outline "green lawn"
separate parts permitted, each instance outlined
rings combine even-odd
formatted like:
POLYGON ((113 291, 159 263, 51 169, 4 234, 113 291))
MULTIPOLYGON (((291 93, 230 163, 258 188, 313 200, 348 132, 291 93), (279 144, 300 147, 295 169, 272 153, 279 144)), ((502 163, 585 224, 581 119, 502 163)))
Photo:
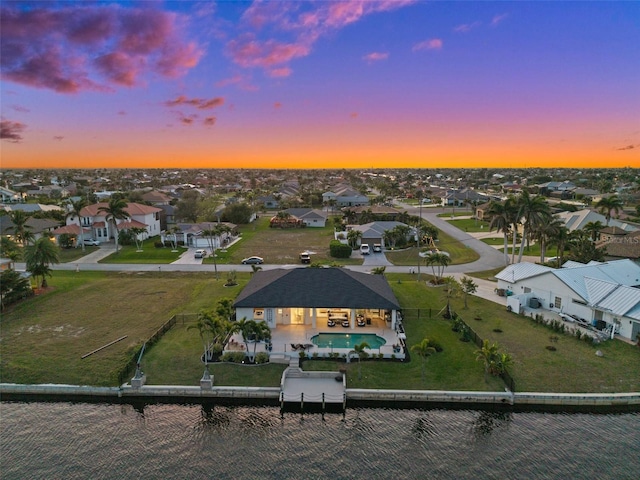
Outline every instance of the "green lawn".
POLYGON ((443 218, 460 217, 473 215, 473 212, 466 210, 461 210, 457 208, 456 208, 455 212, 452 212, 451 207, 447 207, 446 211, 437 215, 438 217, 443 218))
POLYGON ((135 245, 131 245, 119 246, 119 253, 114 253, 103 259, 98 263, 104 263, 119 264, 123 263, 140 264, 168 264, 173 262, 178 259, 185 249, 184 247, 178 247, 177 251, 172 251, 171 247, 156 248, 155 243, 161 237, 153 237, 144 241, 142 247, 142 251, 138 251, 135 245))
MULTIPOLYGON (((440 230, 439 235, 439 240, 436 244, 440 250, 447 252, 450 256, 452 265, 464 264, 472 262, 480 258, 479 254, 465 243, 457 240, 440 230)), ((417 265, 418 257, 418 250, 415 246, 399 251, 385 251, 386 258, 395 265, 407 265, 405 266, 417 265)))
POLYGON ((489 222, 473 219, 455 219, 453 220, 448 220, 448 222, 462 231, 474 233, 479 232, 489 232, 489 222))
POLYGON ((467 276, 497 282, 495 275, 502 271, 506 267, 499 267, 494 269, 483 271, 467 273, 467 276))
MULTIPOLYGON (((0 381, 20 383, 59 383, 116 386, 118 373, 150 335, 175 314, 199 312, 201 308, 212 308, 220 297, 234 298, 250 278, 250 274, 238 274, 239 286, 226 288, 207 273, 157 273, 70 272, 54 271, 49 290, 4 312, 0 328, 0 381), (126 339, 82 360, 81 356, 125 335, 126 339)), ((608 341, 596 347, 572 337, 560 335, 554 352, 547 350, 553 332, 478 297, 469 297, 469 310, 462 309, 462 299, 454 299, 452 304, 481 337, 495 341, 515 359, 510 371, 519 391, 604 392, 640 391, 640 378, 637 367, 640 363, 640 349, 620 341, 608 341), (595 356, 596 348, 604 353, 603 357, 595 356), (503 333, 492 331, 499 326, 503 333)), ((404 310, 408 345, 414 345, 426 336, 438 340, 445 349, 427 359, 425 380, 421 374, 421 360, 414 355, 411 362, 362 362, 362 380, 356 363, 348 365, 348 386, 378 388, 503 390, 499 379, 484 377, 482 365, 475 361, 475 345, 460 341, 448 322, 437 315, 445 303, 441 288, 428 287, 409 275, 388 274, 387 278, 404 310)), ((196 329, 189 329, 195 318, 179 315, 177 324, 145 352, 141 365, 151 384, 174 384, 197 385, 203 371, 200 356, 202 345, 196 329)), ((259 366, 219 365, 210 367, 217 385, 252 385, 277 386, 283 367, 278 365, 259 366)), ((305 368, 335 368, 328 362, 305 362, 305 368)))
POLYGON ((85 246, 85 251, 83 251, 81 247, 75 248, 71 248, 67 249, 61 248, 59 251, 59 257, 60 263, 70 263, 75 261, 84 256, 96 251, 100 247, 90 246, 85 246))

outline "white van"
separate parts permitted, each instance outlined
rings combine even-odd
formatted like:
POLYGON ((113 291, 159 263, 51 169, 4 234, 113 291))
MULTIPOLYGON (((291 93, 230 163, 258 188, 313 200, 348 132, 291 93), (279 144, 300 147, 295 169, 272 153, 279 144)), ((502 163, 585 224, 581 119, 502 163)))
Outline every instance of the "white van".
POLYGON ((370 253, 370 248, 368 244, 362 244, 360 247, 360 253, 363 255, 369 255, 370 253))

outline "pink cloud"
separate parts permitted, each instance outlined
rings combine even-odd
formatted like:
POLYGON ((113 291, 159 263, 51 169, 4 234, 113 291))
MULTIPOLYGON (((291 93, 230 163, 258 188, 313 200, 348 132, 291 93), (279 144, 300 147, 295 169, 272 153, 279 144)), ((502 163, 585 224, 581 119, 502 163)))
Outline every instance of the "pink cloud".
POLYGON ((53 136, 53 140, 58 141, 62 141, 64 138, 64 136, 53 136))
POLYGON ((386 60, 389 56, 389 54, 388 53, 378 52, 373 52, 371 53, 366 55, 362 57, 366 62, 371 63, 378 61, 386 60))
POLYGON ((23 139, 22 132, 26 129, 26 125, 22 123, 9 120, 2 119, 0 122, 0 139, 4 139, 14 143, 20 143, 23 139))
POLYGON ((499 24, 508 17, 508 14, 506 13, 502 13, 504 14, 500 14, 496 15, 492 18, 491 25, 492 26, 496 26, 499 24))
POLYGON ((481 22, 477 21, 469 24, 462 24, 455 27, 454 27, 453 31, 457 33, 466 33, 474 29, 479 27, 481 24, 481 22))
POLYGON ((291 68, 287 67, 282 67, 278 68, 270 69, 267 72, 270 77, 275 78, 282 78, 290 76, 292 72, 291 68))
POLYGON ((216 97, 209 99, 193 98, 189 99, 184 95, 179 95, 175 100, 171 100, 164 102, 166 106, 171 107, 182 105, 189 105, 202 110, 207 109, 211 109, 220 106, 224 104, 224 97, 216 97))
POLYGON ((206 126, 211 126, 215 125, 217 118, 213 116, 209 117, 207 117, 203 120, 203 124, 206 126))
POLYGON ((279 102, 275 102, 274 104, 274 108, 276 109, 280 109, 282 106, 283 105, 279 102))
POLYGON ((358 113, 357 112, 353 112, 349 114, 350 118, 355 119, 358 117, 358 113))
POLYGON ((74 4, 67 6, 63 3, 61 8, 50 8, 39 6, 27 10, 4 6, 0 11, 0 27, 3 41, 0 68, 3 79, 38 88, 50 89, 60 93, 75 93, 86 90, 110 90, 119 86, 133 86, 143 84, 143 78, 152 73, 171 78, 181 75, 197 64, 203 52, 195 43, 186 41, 181 27, 184 17, 154 8, 126 8, 118 5, 74 4))
POLYGON ((419 43, 413 46, 412 51, 431 50, 437 50, 441 49, 443 45, 443 41, 437 38, 433 38, 419 43))
POLYGON ((258 41, 251 37, 246 37, 234 40, 229 43, 228 47, 234 62, 244 67, 261 67, 266 68, 286 63, 295 58, 308 55, 310 50, 308 46, 301 44, 279 42, 275 40, 269 40, 265 42, 258 41))
POLYGON ((296 59, 309 55, 318 39, 359 20, 366 15, 398 9, 415 2, 417 0, 387 0, 381 1, 354 0, 348 1, 298 2, 277 1, 255 1, 244 13, 242 17, 245 33, 227 43, 227 53, 235 63, 245 68, 263 68, 269 76, 275 77, 291 75, 291 69, 287 64, 296 59), (266 40, 257 40, 251 30, 267 30, 271 37, 266 40), (281 34, 288 36, 287 41, 275 37, 281 34), (277 65, 277 69, 272 68, 277 65))

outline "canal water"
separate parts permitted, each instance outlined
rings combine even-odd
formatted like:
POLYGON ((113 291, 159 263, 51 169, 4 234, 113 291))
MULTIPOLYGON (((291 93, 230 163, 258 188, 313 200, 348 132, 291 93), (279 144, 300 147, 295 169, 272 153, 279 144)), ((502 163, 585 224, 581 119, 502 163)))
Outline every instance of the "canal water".
POLYGON ((560 413, 500 413, 475 410, 410 410, 353 408, 343 414, 281 414, 277 407, 243 406, 216 406, 155 404, 136 408, 128 404, 17 402, 0 402, 0 479, 122 479, 126 478, 161 479, 425 479, 635 479, 640 478, 640 413, 608 414, 560 413))

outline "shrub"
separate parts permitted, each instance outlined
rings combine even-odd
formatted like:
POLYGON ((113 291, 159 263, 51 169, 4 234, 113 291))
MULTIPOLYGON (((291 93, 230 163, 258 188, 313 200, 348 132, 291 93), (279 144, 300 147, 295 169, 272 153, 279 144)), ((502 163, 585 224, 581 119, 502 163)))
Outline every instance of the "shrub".
POLYGON ((330 243, 330 255, 335 258, 348 258, 351 256, 352 250, 350 246, 342 243, 337 240, 332 240, 330 243))
POLYGON ((263 364, 269 362, 269 355, 265 352, 260 352, 256 354, 255 361, 256 364, 263 364))
POLYGON ((231 352, 232 354, 232 361, 236 363, 241 363, 245 360, 246 356, 244 352, 231 352))
POLYGON ((299 351, 299 355, 300 359, 304 359, 308 356, 307 355, 305 351, 301 351, 300 353, 299 351))
POLYGON ((223 349, 223 345, 219 343, 214 343, 211 348, 212 353, 215 355, 219 355, 222 353, 223 349))
POLYGON ((317 359, 319 355, 318 352, 313 352, 312 357, 314 358, 312 359, 317 359))
POLYGON ((225 352, 220 359, 223 362, 233 362, 233 353, 235 352, 225 352))
POLYGON ((157 248, 163 248, 165 247, 164 242, 163 242, 160 240, 156 240, 154 243, 154 247, 157 248))

